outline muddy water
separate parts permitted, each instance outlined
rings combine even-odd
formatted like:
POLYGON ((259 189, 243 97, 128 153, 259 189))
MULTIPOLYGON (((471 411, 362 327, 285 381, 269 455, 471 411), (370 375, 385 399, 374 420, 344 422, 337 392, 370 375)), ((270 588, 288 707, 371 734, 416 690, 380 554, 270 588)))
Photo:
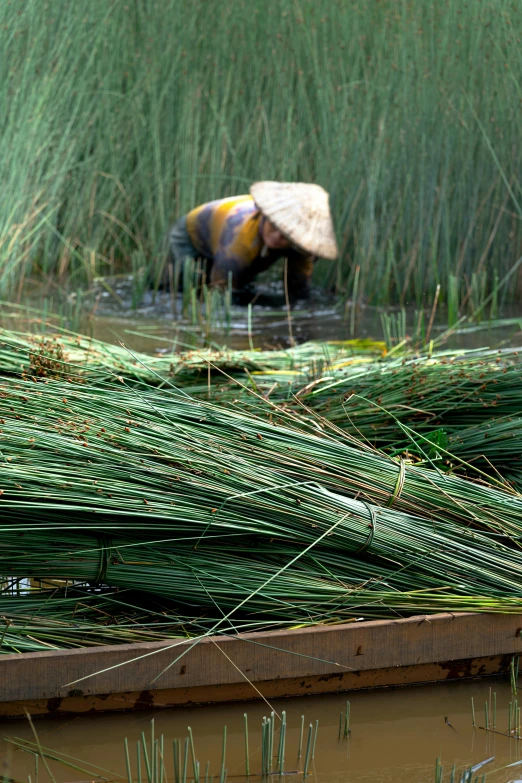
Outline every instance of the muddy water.
MULTIPOLYGON (((480 773, 488 771, 487 783, 505 783, 522 777, 522 766, 509 769, 499 769, 522 758, 522 742, 478 728, 484 725, 484 702, 490 698, 490 687, 497 695, 496 725, 499 732, 507 731, 510 686, 502 680, 479 680, 382 691, 374 691, 313 697, 273 702, 272 707, 277 711, 286 710, 288 727, 285 759, 285 771, 302 770, 302 761, 297 761, 301 716, 305 713, 305 727, 319 719, 316 749, 309 779, 318 783, 366 783, 370 781, 389 783, 433 783, 436 757, 440 756, 445 768, 444 781, 448 781, 451 764, 456 763, 459 768, 496 756, 480 773), (339 712, 344 711, 347 697, 351 705, 351 737, 338 740, 339 712), (477 729, 472 729, 471 696, 475 701, 477 729)), ((262 701, 231 705, 173 709, 154 713, 156 737, 165 734, 168 781, 173 780, 171 738, 187 736, 187 725, 192 727, 197 757, 203 769, 210 760, 210 773, 219 776, 223 725, 227 726, 226 767, 229 781, 245 781, 245 763, 243 713, 248 712, 251 772, 260 772, 260 724, 269 709, 262 701)), ((103 776, 110 778, 126 774, 122 739, 126 736, 133 750, 142 730, 149 737, 151 712, 133 713, 36 720, 36 727, 41 744, 109 770, 103 776)), ((15 750, 11 763, 10 777, 24 781, 30 773, 34 782, 34 759, 15 750)), ((85 781, 88 775, 50 762, 57 781, 85 781)), ((32 737, 25 722, 0 723, 0 736, 32 737)), ((40 780, 47 780, 40 763, 40 780)), ((189 761, 188 781, 192 779, 192 766, 189 761)))
MULTIPOLYGON (((249 321, 247 308, 232 307, 226 329, 223 314, 214 314, 211 325, 206 324, 203 306, 200 319, 194 323, 181 317, 182 303, 179 296, 174 303, 169 294, 146 292, 139 306, 132 307, 132 296, 128 279, 114 286, 118 301, 106 291, 94 292, 79 300, 75 296, 50 299, 36 294, 19 306, 0 308, 0 327, 23 331, 42 331, 42 313, 47 314, 47 320, 62 327, 113 343, 122 341, 131 349, 146 352, 196 346, 210 343, 240 349, 282 347, 311 340, 344 340, 354 338, 383 339, 383 313, 398 319, 399 308, 380 308, 369 306, 339 307, 330 299, 318 297, 288 313, 280 303, 275 307, 254 303, 249 321)), ((500 319, 478 325, 467 321, 437 345, 448 327, 446 314, 442 306, 437 313, 429 336, 436 341, 436 347, 452 349, 522 345, 522 311, 519 307, 505 308, 500 319)), ((406 308, 406 333, 414 342, 418 315, 415 308, 406 308)), ((424 337, 430 317, 429 309, 424 312, 424 337)))
MULTIPOLYGON (((307 309, 292 311, 290 318, 285 310, 274 310, 264 307, 253 307, 250 325, 245 308, 233 308, 230 329, 226 331, 215 326, 207 336, 204 325, 196 326, 166 313, 160 315, 147 309, 117 314, 98 313, 94 318, 82 320, 81 330, 92 334, 95 338, 112 342, 120 340, 136 350, 147 352, 170 349, 175 345, 200 345, 209 339, 218 344, 240 349, 285 347, 310 340, 345 340, 356 338, 383 339, 382 308, 360 307, 353 322, 350 317, 325 303, 316 303, 307 309)), ((456 349, 486 347, 497 347, 522 344, 522 316, 516 308, 505 312, 499 321, 477 325, 465 323, 440 343, 440 348, 456 349)), ((432 328, 431 338, 437 341, 448 329, 442 315, 432 328)), ((407 311, 407 335, 414 335, 415 313, 407 311)), ((386 310, 388 314, 397 314, 392 310, 386 310)))

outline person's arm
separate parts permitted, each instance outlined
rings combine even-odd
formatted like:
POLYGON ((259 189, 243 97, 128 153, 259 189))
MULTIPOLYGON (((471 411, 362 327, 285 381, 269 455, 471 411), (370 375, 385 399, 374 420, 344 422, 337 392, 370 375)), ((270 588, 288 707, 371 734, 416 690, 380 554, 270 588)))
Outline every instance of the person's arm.
POLYGON ((307 299, 310 295, 311 281, 313 270, 315 260, 313 256, 306 256, 296 253, 288 257, 288 290, 289 298, 292 302, 298 299, 307 299))
POLYGON ((252 272, 251 265, 246 263, 244 259, 240 259, 227 253, 220 252, 215 255, 210 274, 210 285, 225 288, 228 286, 229 273, 232 273, 232 286, 235 290, 240 289, 249 283, 252 279, 252 272))

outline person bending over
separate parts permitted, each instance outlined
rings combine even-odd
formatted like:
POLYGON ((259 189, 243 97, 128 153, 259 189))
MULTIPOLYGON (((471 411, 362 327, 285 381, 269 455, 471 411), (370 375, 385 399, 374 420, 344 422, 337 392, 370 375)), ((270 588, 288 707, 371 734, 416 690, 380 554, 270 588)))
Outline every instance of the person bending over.
POLYGON ((197 207, 177 221, 169 233, 169 261, 182 263, 186 258, 206 260, 207 281, 212 286, 227 287, 230 274, 236 298, 244 303, 254 295, 251 286, 256 276, 271 266, 280 258, 287 259, 287 278, 288 294, 291 301, 309 297, 314 261, 319 257, 331 260, 337 259, 338 252, 330 210, 328 193, 318 185, 301 183, 283 183, 266 181, 254 183, 250 189, 250 195, 241 195, 212 201, 197 207))

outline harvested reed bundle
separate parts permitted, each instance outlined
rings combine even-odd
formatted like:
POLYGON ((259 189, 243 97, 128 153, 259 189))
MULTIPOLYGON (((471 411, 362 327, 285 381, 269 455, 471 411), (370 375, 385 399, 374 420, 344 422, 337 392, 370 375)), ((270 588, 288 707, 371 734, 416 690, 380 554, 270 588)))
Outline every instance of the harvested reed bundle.
POLYGON ((500 351, 472 351, 457 355, 442 354, 438 356, 396 361, 361 371, 353 371, 346 377, 331 380, 331 375, 313 382, 298 394, 298 398, 333 423, 374 443, 395 446, 398 440, 408 442, 397 421, 423 434, 443 428, 449 432, 493 418, 520 414, 522 410, 522 363, 519 349, 507 349, 500 351))
POLYGON ((448 449, 453 454, 465 460, 470 460, 483 457, 483 462, 491 461, 495 464, 513 465, 513 461, 522 464, 522 418, 514 416, 491 419, 478 425, 457 429, 448 439, 448 449))
POLYGON ((512 494, 397 462, 326 433, 310 433, 289 414, 274 411, 278 424, 242 411, 228 410, 163 390, 131 389, 21 380, 4 383, 0 396, 0 442, 4 459, 0 502, 3 506, 0 574, 84 580, 164 595, 193 612, 208 609, 231 610, 248 598, 249 622, 310 623, 364 616, 390 616, 390 612, 457 610, 519 611, 522 557, 496 538, 451 522, 472 521, 486 529, 520 535, 522 501, 512 494), (409 508, 408 514, 370 504, 372 497, 409 508), (75 531, 91 529, 94 537, 80 543, 75 531), (426 508, 438 524, 422 518, 426 508), (62 528, 58 537, 49 528, 62 528))
MULTIPOLYGON (((169 607, 143 599, 143 595, 128 591, 102 591, 70 586, 66 589, 49 589, 39 590, 32 588, 23 595, 12 594, 7 591, 0 593, 0 654, 40 651, 111 644, 157 641, 177 635, 186 637, 187 618, 169 614, 169 607)), ((46 543, 50 548, 55 542, 49 539, 46 543)))
MULTIPOLYGON (((147 566, 141 570, 135 566, 149 562, 147 543, 151 529, 163 527, 162 538, 150 544, 152 556, 172 569, 185 551, 193 565, 206 546, 214 559, 226 558, 228 553, 256 561, 263 547, 263 559, 272 558, 271 565, 281 567, 308 546, 321 539, 317 557, 338 563, 332 572, 343 583, 383 577, 394 589, 414 589, 433 586, 431 578, 438 578, 437 587, 453 584, 466 585, 465 592, 472 594, 474 583, 491 594, 516 596, 522 583, 522 555, 493 538, 451 523, 439 523, 435 528, 432 522, 333 493, 318 486, 304 486, 281 492, 280 498, 272 492, 268 503, 255 494, 213 519, 202 512, 190 496, 181 507, 170 510, 164 500, 151 501, 152 515, 147 519, 138 513, 124 517, 102 515, 97 505, 64 509, 54 505, 52 517, 44 504, 40 514, 34 504, 15 506, 6 517, 1 535, 3 553, 0 557, 0 574, 52 579, 77 579, 137 589, 147 580, 147 566), (85 547, 93 551, 85 561, 87 572, 81 570, 81 557, 73 572, 62 570, 56 549, 44 543, 54 540, 54 534, 47 529, 40 530, 43 544, 32 551, 41 570, 34 571, 29 560, 16 561, 27 544, 28 534, 9 530, 25 528, 28 522, 32 537, 39 528, 60 527, 59 546, 76 547, 75 529, 103 531, 102 537, 85 547), (345 572, 346 556, 368 559, 386 571, 375 574, 367 563, 354 574, 354 564, 345 572), (118 568, 105 581, 106 551, 128 555, 114 561, 118 568), (107 543, 108 532, 120 537, 122 528, 141 536, 133 541, 107 543), (130 558, 135 581, 119 581, 130 558), (470 566, 475 574, 468 585, 465 579, 470 566), (287 549, 289 540, 300 547, 297 551, 287 549), (244 542, 251 534, 256 536, 249 544, 244 542), (267 548, 267 540, 275 544, 267 548), (400 575, 392 576, 397 568, 400 575)), ((228 600, 234 592, 227 583, 228 600)), ((182 583, 181 575, 175 574, 175 581, 182 583)), ((160 595, 171 595, 162 588, 160 595)), ((183 495, 191 491, 185 485, 183 495)))
POLYGON ((465 460, 467 464, 496 476, 511 484, 518 492, 522 492, 522 418, 510 416, 505 418, 487 420, 479 425, 456 429, 452 435, 447 439, 446 449, 459 459, 465 460))
POLYGON ((401 454, 426 462, 433 459, 452 469, 473 476, 477 470, 517 485, 517 474, 510 465, 509 478, 506 472, 506 460, 519 460, 522 449, 522 431, 519 417, 522 412, 522 364, 518 350, 469 352, 460 356, 404 361, 369 370, 335 382, 315 382, 302 394, 302 401, 319 415, 344 430, 394 455, 401 454))
MULTIPOLYGON (((118 537, 76 535, 65 532, 55 538, 50 532, 36 531, 25 535, 2 533, 0 570, 10 575, 29 574, 33 577, 76 579, 153 593, 174 601, 184 611, 217 610, 218 615, 242 605, 238 619, 256 618, 266 623, 283 620, 285 624, 329 622, 349 619, 359 615, 385 617, 397 612, 437 611, 450 609, 510 612, 520 611, 522 596, 519 574, 522 570, 522 555, 505 547, 458 542, 438 536, 439 550, 426 546, 411 558, 374 558, 368 562, 319 546, 304 553, 301 547, 288 542, 251 540, 238 545, 232 550, 226 537, 216 537, 195 547, 191 541, 142 542, 118 537)), ((396 549, 401 550, 400 535, 396 549)))
POLYGON ((339 497, 354 495, 377 505, 389 504, 405 512, 444 521, 453 520, 516 536, 522 532, 522 498, 513 493, 393 460, 340 435, 307 431, 303 422, 272 408, 273 420, 191 399, 167 391, 78 386, 54 382, 39 384, 23 380, 0 387, 0 444, 5 461, 0 485, 4 524, 33 522, 48 525, 60 525, 58 511, 70 519, 82 509, 87 510, 91 528, 103 511, 115 518, 103 523, 116 529, 124 525, 153 525, 170 527, 217 524, 236 526, 256 532, 262 523, 264 531, 281 531, 281 518, 286 520, 288 536, 307 529, 311 538, 320 519, 324 530, 342 513, 339 497), (328 489, 337 494, 331 499, 324 492, 328 489))
POLYGON ((114 380, 114 375, 135 381, 144 381, 153 385, 160 385, 162 378, 175 377, 176 384, 192 381, 202 372, 207 373, 209 366, 229 372, 276 372, 295 382, 303 382, 324 372, 326 368, 340 368, 348 364, 373 361, 385 352, 384 343, 364 339, 327 342, 310 342, 284 350, 255 351, 208 348, 192 349, 152 356, 136 352, 129 352, 125 347, 96 340, 75 334, 63 333, 45 337, 0 330, 0 374, 25 375, 38 378, 114 380))
MULTIPOLYGON (((482 526, 520 523, 519 501, 509 494, 427 471, 400 466, 371 452, 359 451, 343 443, 272 425, 206 405, 155 393, 149 400, 126 391, 75 389, 67 400, 60 384, 35 385, 10 389, 9 406, 11 418, 3 424, 2 447, 7 460, 2 480, 3 527, 24 530, 29 523, 34 527, 88 528, 105 531, 159 529, 171 531, 172 537, 188 537, 193 545, 208 530, 228 536, 228 546, 247 532, 300 542, 303 546, 314 542, 320 534, 330 532, 323 546, 356 553, 365 548, 372 554, 390 558, 401 566, 424 558, 423 568, 435 569, 434 558, 444 554, 449 538, 460 545, 469 538, 472 549, 478 545, 479 536, 447 523, 434 529, 432 524, 385 509, 376 509, 345 496, 355 485, 361 491, 363 470, 372 469, 376 482, 389 465, 407 486, 410 481, 418 496, 429 498, 440 519, 469 513, 459 499, 475 500, 482 526), (119 420, 121 405, 134 404, 134 418, 119 420), (96 405, 107 427, 95 420, 96 405), (448 489, 437 494, 437 479, 448 489), (57 412, 65 406, 68 422, 57 412), (353 463, 359 474, 344 469, 353 463), (456 500, 449 492, 457 490, 456 500)), ((484 552, 474 555, 476 567, 495 560, 492 542, 480 539, 484 552)), ((501 571, 489 583, 504 590, 503 553, 494 567, 501 571)), ((509 588, 513 572, 510 564, 505 585, 509 588)), ((448 562, 441 562, 442 573, 448 574, 448 562)), ((367 496, 372 490, 365 475, 367 496)), ((397 491, 398 501, 405 496, 397 491)))

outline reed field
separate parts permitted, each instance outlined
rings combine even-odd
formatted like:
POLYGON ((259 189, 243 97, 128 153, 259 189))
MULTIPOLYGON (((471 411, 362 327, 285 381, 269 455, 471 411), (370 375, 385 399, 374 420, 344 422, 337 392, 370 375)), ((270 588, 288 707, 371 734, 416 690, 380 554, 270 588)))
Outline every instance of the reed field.
POLYGON ((160 276, 164 255, 164 235, 171 221, 199 202, 248 190, 250 182, 261 179, 317 181, 330 191, 341 256, 338 263, 320 262, 316 282, 342 296, 362 298, 376 305, 398 302, 420 306, 432 301, 437 284, 441 286, 441 300, 454 311, 481 300, 513 270, 499 294, 501 303, 518 300, 522 279, 515 268, 520 249, 521 59, 522 18, 508 0, 484 0, 479 3, 372 0, 242 0, 210 5, 202 0, 109 0, 37 2, 22 0, 0 7, 0 96, 4 109, 0 123, 0 297, 21 297, 29 280, 50 278, 63 288, 83 286, 96 277, 123 271, 160 276))

